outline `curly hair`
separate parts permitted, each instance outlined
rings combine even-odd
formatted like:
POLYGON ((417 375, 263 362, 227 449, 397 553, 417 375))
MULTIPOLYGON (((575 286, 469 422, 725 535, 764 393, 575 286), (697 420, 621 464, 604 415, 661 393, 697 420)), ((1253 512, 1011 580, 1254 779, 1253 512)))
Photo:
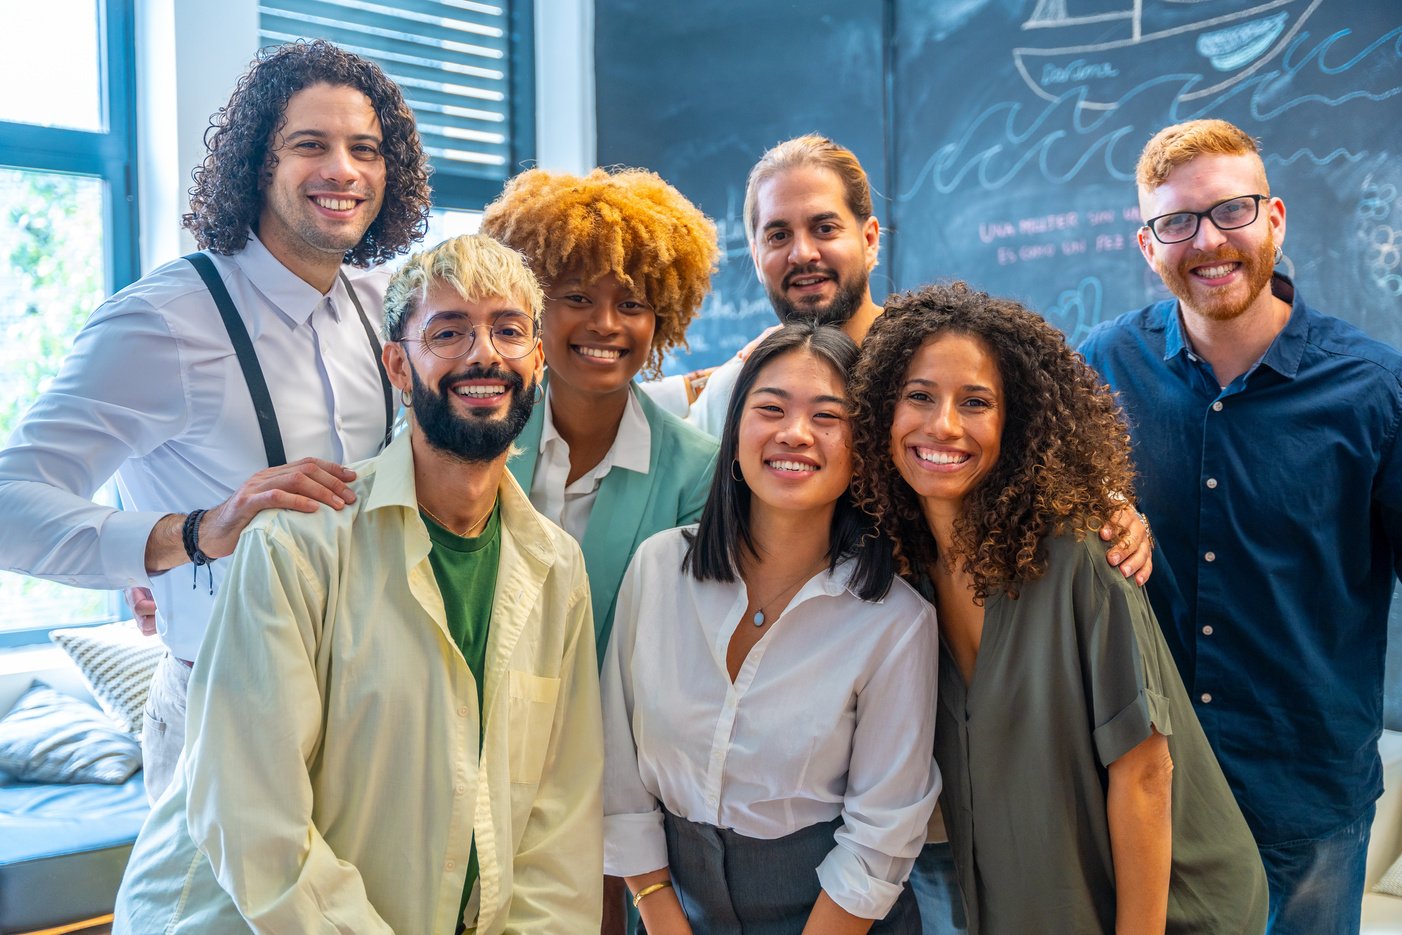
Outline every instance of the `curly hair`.
POLYGON ((719 255, 715 226, 692 203, 655 173, 638 169, 606 170, 598 167, 584 177, 538 169, 526 170, 507 183, 500 197, 486 207, 480 230, 524 254, 548 293, 559 276, 572 269, 582 269, 588 281, 612 273, 629 289, 639 289, 656 313, 656 326, 645 370, 658 376, 664 356, 676 347, 686 348, 685 332, 709 290, 710 279, 719 255))
POLYGON ((1114 514, 1132 494, 1133 473, 1126 426, 1108 388, 1068 345, 1059 331, 1014 301, 992 297, 958 282, 928 286, 890 299, 867 335, 849 393, 854 402, 853 441, 856 474, 854 497, 892 540, 901 573, 908 576, 940 557, 917 498, 893 463, 891 428, 911 357, 930 339, 946 334, 966 335, 981 340, 995 359, 1003 385, 1004 425, 998 459, 978 487, 967 496, 954 526, 954 554, 944 559, 972 576, 976 601, 999 589, 1015 597, 1018 582, 1036 579, 1046 571, 1045 538, 1070 531, 1079 538, 1114 514))
POLYGON ((284 123, 288 100, 300 90, 319 83, 356 88, 367 96, 380 123, 386 178, 382 208, 358 244, 346 253, 345 261, 361 267, 393 258, 425 235, 430 204, 429 170, 412 115, 397 85, 373 63, 321 39, 263 49, 238 82, 230 99, 213 117, 205 134, 206 158, 192 173, 194 184, 189 191, 191 210, 181 218, 201 248, 227 255, 239 252, 247 243, 248 230, 256 226, 263 204, 262 180, 277 161, 269 146, 284 123))

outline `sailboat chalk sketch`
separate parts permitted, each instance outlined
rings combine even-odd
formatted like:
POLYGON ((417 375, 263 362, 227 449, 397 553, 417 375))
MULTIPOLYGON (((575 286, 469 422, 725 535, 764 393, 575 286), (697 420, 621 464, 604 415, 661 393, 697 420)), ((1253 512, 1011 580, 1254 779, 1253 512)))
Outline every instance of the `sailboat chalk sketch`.
POLYGON ((1124 0, 1092 0, 1078 4, 1083 10, 1073 13, 1067 6, 1076 0, 1040 0, 1022 29, 1074 36, 1124 28, 1125 35, 1103 41, 1022 47, 1011 50, 1015 66, 1028 87, 1045 100, 1057 101, 1074 88, 1084 88, 1079 107, 1109 111, 1118 107, 1127 91, 1162 73, 1165 67, 1201 78, 1185 86, 1178 99, 1188 101, 1223 92, 1257 71, 1281 52, 1323 0, 1269 0, 1239 10, 1240 0, 1133 0, 1127 8, 1124 0))

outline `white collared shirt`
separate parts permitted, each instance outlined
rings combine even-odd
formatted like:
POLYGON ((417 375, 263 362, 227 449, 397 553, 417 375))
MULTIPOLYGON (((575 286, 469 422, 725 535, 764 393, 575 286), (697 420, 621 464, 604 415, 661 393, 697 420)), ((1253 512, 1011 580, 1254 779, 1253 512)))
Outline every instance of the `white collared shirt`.
POLYGON ((559 525, 578 541, 583 540, 601 483, 610 470, 618 468, 646 474, 650 469, 651 429, 641 405, 630 391, 613 445, 597 465, 567 485, 570 468, 568 443, 560 436, 554 424, 551 400, 554 391, 548 390, 545 396, 539 455, 530 492, 530 501, 540 513, 559 525))
MULTIPOLYGON (((158 606, 158 628, 174 656, 195 658, 214 602, 202 569, 198 587, 192 588, 190 565, 151 578, 145 571, 145 545, 152 528, 163 515, 218 505, 255 472, 268 466, 255 412, 236 356, 210 294, 190 263, 179 259, 152 272, 102 304, 80 332, 58 375, 22 420, 0 458, 0 568, 87 588, 151 587, 158 606), (125 510, 96 505, 89 499, 115 472, 125 510)), ((267 382, 289 462, 310 455, 343 464, 375 454, 387 428, 382 385, 364 328, 339 278, 326 296, 289 271, 252 234, 244 250, 231 256, 210 254, 248 330, 267 382)), ((372 325, 379 329, 387 271, 346 269, 372 325)), ((216 595, 228 562, 211 564, 216 595)))
POLYGON ((605 742, 605 872, 622 876, 649 872, 668 865, 661 810, 758 839, 774 839, 842 815, 835 846, 817 870, 822 887, 843 909, 866 918, 883 918, 897 899, 922 845, 941 783, 933 761, 937 644, 934 609, 899 579, 882 602, 862 602, 846 585, 855 563, 848 562, 808 580, 747 656, 732 685, 726 667, 727 648, 749 600, 743 583, 701 582, 679 570, 686 547, 682 529, 659 533, 641 545, 622 584, 602 677, 605 742))

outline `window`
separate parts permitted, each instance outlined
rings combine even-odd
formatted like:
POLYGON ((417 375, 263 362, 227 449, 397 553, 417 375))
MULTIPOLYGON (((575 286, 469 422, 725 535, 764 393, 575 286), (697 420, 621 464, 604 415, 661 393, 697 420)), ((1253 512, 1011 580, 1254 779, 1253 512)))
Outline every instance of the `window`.
MULTIPOLYGON (((0 441, 8 438, 22 416, 56 371, 78 329, 104 296, 135 280, 138 272, 135 148, 133 0, 50 0, 6 9, 7 54, 0 58, 0 85, 23 92, 0 95, 0 334, 0 441), (55 56, 53 36, 64 36, 64 54, 55 56)), ((116 593, 75 589, 0 572, 0 647, 43 641, 50 627, 115 620, 124 610, 116 593)))
POLYGON ((278 45, 302 39, 323 38, 376 62, 403 90, 434 168, 431 180, 435 209, 479 210, 499 192, 503 183, 534 155, 533 3, 529 0, 498 0, 488 3, 465 0, 397 0, 392 4, 359 0, 261 0, 259 7, 260 46, 278 45))

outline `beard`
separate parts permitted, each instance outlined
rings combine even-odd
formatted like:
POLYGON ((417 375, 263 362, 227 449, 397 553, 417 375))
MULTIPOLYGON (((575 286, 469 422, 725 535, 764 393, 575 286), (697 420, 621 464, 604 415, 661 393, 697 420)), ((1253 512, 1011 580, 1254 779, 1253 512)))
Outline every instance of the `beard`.
POLYGON ((1155 264, 1156 270, 1169 290, 1191 311, 1211 320, 1224 321, 1235 319, 1245 312, 1269 286, 1273 275, 1275 243, 1273 234, 1268 234, 1251 255, 1226 246, 1210 254, 1196 253, 1186 256, 1176 265, 1155 264), (1239 284, 1232 284, 1225 288, 1213 289, 1197 283, 1190 269, 1217 261, 1241 263, 1245 278, 1244 292, 1238 292, 1239 284))
POLYGON ((822 304, 816 300, 795 304, 788 299, 781 289, 766 288, 769 299, 781 323, 787 324, 798 321, 814 321, 822 325, 841 325, 846 323, 863 304, 868 286, 866 274, 846 283, 832 270, 809 266, 799 270, 793 270, 784 276, 784 283, 796 276, 818 274, 825 274, 833 277, 838 287, 837 292, 829 302, 822 304))
POLYGON ((459 460, 469 463, 491 462, 506 451, 523 429, 533 410, 537 386, 536 380, 527 386, 518 374, 496 366, 485 368, 475 365, 464 374, 449 374, 441 379, 436 393, 421 381, 417 372, 411 365, 412 389, 412 406, 415 419, 429 445, 459 460), (506 413, 499 419, 486 412, 461 415, 452 406, 449 384, 462 378, 501 380, 507 387, 510 399, 506 413))

